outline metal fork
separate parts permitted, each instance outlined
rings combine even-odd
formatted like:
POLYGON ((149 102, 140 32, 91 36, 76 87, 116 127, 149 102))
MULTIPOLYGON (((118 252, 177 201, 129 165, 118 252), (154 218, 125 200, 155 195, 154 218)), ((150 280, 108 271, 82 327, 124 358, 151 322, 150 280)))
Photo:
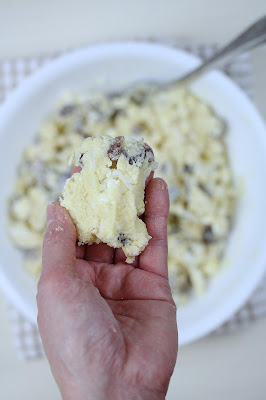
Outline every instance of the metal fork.
POLYGON ((166 90, 174 86, 186 86, 188 85, 208 71, 224 64, 230 59, 240 54, 255 48, 264 43, 266 43, 266 16, 264 16, 249 27, 210 58, 191 71, 173 81, 167 82, 146 81, 138 82, 132 84, 121 91, 110 93, 108 97, 114 97, 123 95, 123 93, 135 93, 139 91, 139 94, 142 100, 149 95, 151 95, 155 92, 166 90))

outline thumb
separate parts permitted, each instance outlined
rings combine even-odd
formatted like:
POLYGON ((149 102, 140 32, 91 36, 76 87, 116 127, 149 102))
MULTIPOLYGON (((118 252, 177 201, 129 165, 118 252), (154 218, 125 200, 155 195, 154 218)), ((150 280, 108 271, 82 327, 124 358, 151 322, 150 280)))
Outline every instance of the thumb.
POLYGON ((43 250, 42 271, 41 276, 60 273, 61 274, 64 272, 73 274, 75 271, 76 249, 76 240, 77 236, 75 227, 69 214, 66 210, 57 203, 53 203, 47 207, 47 229, 44 237, 43 250))

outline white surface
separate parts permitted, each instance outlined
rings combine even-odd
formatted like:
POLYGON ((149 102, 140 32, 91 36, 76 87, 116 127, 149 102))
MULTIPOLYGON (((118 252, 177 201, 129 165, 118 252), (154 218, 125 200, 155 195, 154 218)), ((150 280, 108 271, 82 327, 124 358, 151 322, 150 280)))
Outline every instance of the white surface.
MULTIPOLYGON (((263 276, 266 265, 266 215, 263 211, 266 188, 264 173, 266 169, 266 129, 256 110, 246 97, 228 78, 217 72, 212 72, 195 83, 191 89, 200 97, 212 105, 218 114, 223 116, 228 123, 228 148, 235 179, 241 178, 241 186, 244 185, 244 194, 239 198, 234 226, 224 258, 224 265, 221 272, 211 281, 207 291, 199 298, 192 299, 178 310, 179 339, 180 346, 201 337, 214 329, 231 316, 247 299, 263 276)), ((188 54, 155 44, 127 42, 121 43, 99 45, 65 55, 43 67, 33 75, 25 80, 9 97, 0 111, 0 148, 11 149, 1 154, 0 181, 5 182, 0 195, 0 203, 3 204, 13 185, 17 162, 26 144, 31 141, 40 123, 53 108, 56 101, 65 90, 80 92, 103 90, 119 90, 124 86, 147 79, 173 79, 198 64, 199 60, 188 54), (11 150, 13 154, 13 162, 7 172, 4 167, 9 161, 11 150), (8 133, 12 131, 12 142, 8 133)), ((0 278, 4 282, 3 290, 21 311, 34 322, 37 316, 36 301, 36 288, 30 277, 21 269, 21 253, 14 250, 6 234, 5 224, 6 218, 5 210, 2 206, 0 213, 0 240, 2 244, 0 278)))
POLYGON ((112 0, 49 0, 45 1, 23 0, 0 0, 0 11, 0 55, 5 56, 23 55, 42 50, 56 50, 62 46, 71 46, 99 40, 107 40, 121 38, 132 38, 132 36, 165 35, 174 35, 200 41, 227 40, 244 27, 266 12, 265 5, 265 0, 225 0, 221 1, 213 0, 112 0))
MULTIPOLYGON (((0 58, 11 57, 80 44, 84 44, 97 39, 124 38, 134 36, 173 34, 199 41, 226 40, 244 26, 265 12, 265 0, 225 0, 221 2, 206 0, 188 0, 184 2, 174 0, 124 1, 124 0, 88 2, 83 0, 69 1, 58 0, 43 2, 28 0, 22 2, 0 0, 0 37, 5 39, 0 41, 0 58)), ((236 400, 265 399, 266 385, 265 375, 266 361, 265 340, 266 320, 255 323, 246 330, 222 337, 207 338, 181 349, 170 388, 168 400, 184 399, 193 400, 200 398, 205 400, 222 399, 236 400)), ((0 302, 1 321, 0 326, 0 374, 1 384, 0 388, 1 398, 8 400, 48 399, 55 400, 60 399, 57 389, 50 374, 47 362, 43 361, 26 364, 19 362, 10 340, 6 314, 0 302)), ((265 71, 266 67, 266 49, 259 49, 254 52, 255 80, 255 98, 262 113, 266 117, 265 95, 266 91, 265 71)))
MULTIPOLYGON (((246 329, 236 333, 219 337, 208 337, 180 349, 175 370, 171 380, 167 400, 265 400, 265 373, 266 359, 265 342, 266 320, 256 322, 246 329)), ((10 339, 10 327, 7 320, 7 315, 2 297, 0 294, 0 306, 1 320, 0 331, 1 335, 0 348, 0 395, 2 400, 61 400, 60 394, 51 374, 48 362, 43 360, 26 363, 17 359, 17 354, 10 339)))

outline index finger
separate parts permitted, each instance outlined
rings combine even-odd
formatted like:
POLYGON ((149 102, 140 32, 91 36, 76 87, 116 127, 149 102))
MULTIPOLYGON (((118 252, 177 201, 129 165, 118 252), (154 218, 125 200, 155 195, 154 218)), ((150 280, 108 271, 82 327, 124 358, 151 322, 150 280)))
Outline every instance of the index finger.
POLYGON ((144 218, 149 235, 152 237, 144 250, 140 256, 139 263, 140 268, 164 277, 168 279, 168 269, 167 258, 168 254, 167 241, 167 228, 169 209, 169 196, 166 182, 160 178, 156 178, 151 180, 146 189, 146 194, 145 198, 146 202, 145 214, 144 218))

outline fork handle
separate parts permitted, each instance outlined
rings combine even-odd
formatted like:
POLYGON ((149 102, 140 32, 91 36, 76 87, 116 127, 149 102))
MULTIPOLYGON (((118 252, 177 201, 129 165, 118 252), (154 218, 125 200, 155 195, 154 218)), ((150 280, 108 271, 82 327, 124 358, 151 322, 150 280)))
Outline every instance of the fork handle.
POLYGON ((204 73, 211 69, 224 65, 226 61, 242 53, 252 49, 266 42, 266 15, 248 28, 242 33, 224 47, 213 56, 204 62, 197 68, 190 72, 184 75, 175 81, 174 84, 182 84, 187 85, 189 84, 204 73))

